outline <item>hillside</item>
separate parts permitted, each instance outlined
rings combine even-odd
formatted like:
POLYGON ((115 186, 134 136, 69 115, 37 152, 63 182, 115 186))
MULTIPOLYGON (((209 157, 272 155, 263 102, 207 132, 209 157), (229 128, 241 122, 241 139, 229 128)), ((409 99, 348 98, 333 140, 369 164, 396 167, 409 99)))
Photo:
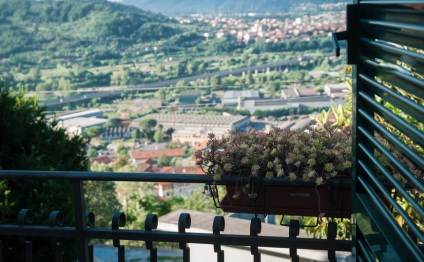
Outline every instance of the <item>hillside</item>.
POLYGON ((290 8, 299 7, 300 5, 309 3, 316 4, 338 3, 341 0, 241 0, 237 1, 233 0, 167 0, 122 0, 121 3, 134 6, 155 12, 160 12, 169 15, 199 13, 235 13, 258 12, 283 12, 290 8))
MULTIPOLYGON (((330 25, 325 26, 319 36, 308 29, 302 33, 287 29, 287 37, 283 35, 278 27, 284 28, 283 21, 276 27, 262 26, 268 32, 261 37, 251 41, 239 39, 239 34, 228 34, 224 37, 214 37, 223 27, 235 32, 241 28, 245 34, 249 34, 248 28, 256 26, 256 18, 242 17, 235 16, 236 23, 230 24, 224 21, 217 27, 208 17, 186 23, 183 17, 169 18, 163 15, 104 0, 69 0, 65 1, 47 0, 42 1, 36 0, 28 1, 0 0, 0 81, 5 80, 6 86, 21 83, 30 91, 38 91, 44 99, 60 96, 69 96, 77 92, 92 92, 94 88, 129 86, 162 81, 215 71, 241 67, 257 63, 262 64, 292 57, 293 52, 302 52, 306 50, 318 50, 327 52, 331 45, 325 34, 330 31, 330 25), (277 36, 285 41, 274 41, 277 36)), ((330 15, 336 29, 341 26, 341 17, 331 10, 330 15)), ((278 17, 279 21, 296 18, 298 11, 284 13, 294 16, 290 18, 278 17)), ((296 24, 287 22, 287 26, 295 28, 296 24)), ((179 85, 186 86, 187 82, 179 85)))
POLYGON ((181 33, 182 29, 173 21, 164 16, 135 8, 105 1, 28 1, 0 0, 0 61, 10 58, 14 60, 23 58, 25 63, 39 63, 46 60, 54 63, 57 58, 64 58, 74 60, 84 56, 96 57, 100 59, 104 57, 110 58, 122 56, 128 48, 132 48, 136 45, 169 38, 181 33))

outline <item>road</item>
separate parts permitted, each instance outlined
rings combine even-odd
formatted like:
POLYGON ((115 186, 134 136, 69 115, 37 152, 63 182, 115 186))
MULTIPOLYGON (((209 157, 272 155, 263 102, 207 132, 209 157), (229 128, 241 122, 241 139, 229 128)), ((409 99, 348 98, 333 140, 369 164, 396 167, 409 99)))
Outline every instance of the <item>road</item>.
MULTIPOLYGON (((143 84, 131 86, 115 86, 109 87, 89 88, 82 91, 88 93, 78 95, 54 99, 39 102, 41 106, 49 107, 58 105, 77 102, 85 100, 90 100, 96 98, 103 98, 115 96, 123 92, 142 90, 154 90, 176 84, 178 82, 183 80, 192 81, 199 79, 209 78, 213 76, 222 76, 237 75, 247 71, 264 70, 267 68, 273 68, 297 64, 301 61, 310 60, 314 58, 311 56, 306 56, 284 61, 265 64, 235 69, 226 70, 217 72, 207 73, 199 75, 185 77, 162 81, 160 82, 143 84)), ((325 54, 325 56, 332 56, 333 53, 329 54, 325 54)), ((75 90, 74 92, 79 92, 79 90, 75 90)))

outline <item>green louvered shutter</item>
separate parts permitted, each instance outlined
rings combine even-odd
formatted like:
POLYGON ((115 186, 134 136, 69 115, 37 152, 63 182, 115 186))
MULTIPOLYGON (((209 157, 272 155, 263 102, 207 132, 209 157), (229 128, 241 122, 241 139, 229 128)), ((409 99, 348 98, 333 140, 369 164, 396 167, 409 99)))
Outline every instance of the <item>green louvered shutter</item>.
POLYGON ((353 65, 353 109, 354 113, 353 124, 354 131, 353 148, 353 204, 354 239, 353 244, 353 255, 356 261, 424 261, 423 249, 424 235, 424 179, 424 102, 424 1, 356 1, 355 5, 348 5, 347 33, 337 33, 338 38, 347 38, 347 47, 348 63, 353 65))

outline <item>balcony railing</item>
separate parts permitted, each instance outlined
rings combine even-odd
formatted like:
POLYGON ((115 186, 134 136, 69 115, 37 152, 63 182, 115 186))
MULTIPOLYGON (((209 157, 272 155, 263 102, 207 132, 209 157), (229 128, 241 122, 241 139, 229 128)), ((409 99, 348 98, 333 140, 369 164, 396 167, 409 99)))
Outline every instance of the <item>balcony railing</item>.
MULTIPOLYGON (((250 225, 250 235, 225 234, 225 218, 221 216, 215 216, 213 223, 212 233, 190 233, 185 231, 191 226, 191 218, 189 213, 183 213, 179 216, 178 225, 178 232, 164 232, 155 230, 160 222, 155 214, 149 214, 145 219, 145 228, 134 230, 125 229, 125 214, 121 212, 110 214, 111 222, 111 228, 97 228, 93 227, 95 214, 85 209, 83 181, 119 181, 192 183, 211 184, 214 180, 209 175, 165 174, 103 173, 81 172, 8 171, 0 171, 0 179, 26 180, 30 179, 71 181, 73 187, 72 198, 75 216, 74 221, 75 226, 62 225, 63 215, 70 210, 52 210, 45 225, 32 225, 33 212, 28 207, 24 207, 17 215, 17 224, 0 223, 0 236, 17 236, 25 252, 26 261, 33 261, 33 256, 37 251, 32 249, 31 237, 43 237, 53 241, 51 251, 58 262, 63 260, 62 254, 63 244, 61 239, 71 238, 75 240, 78 261, 93 261, 93 250, 95 246, 89 242, 96 239, 113 240, 113 245, 118 251, 118 261, 125 261, 125 246, 121 245, 120 240, 129 240, 144 241, 146 247, 151 253, 150 257, 151 261, 157 261, 157 250, 153 245, 153 241, 178 243, 180 248, 183 252, 183 261, 190 261, 190 250, 186 245, 192 243, 213 245, 217 256, 217 261, 224 261, 224 252, 221 248, 222 245, 250 247, 254 261, 260 261, 259 247, 289 248, 293 262, 299 260, 297 249, 328 250, 328 261, 336 261, 335 251, 351 251, 351 241, 341 240, 336 240, 336 224, 330 222, 327 239, 321 239, 299 238, 299 224, 295 221, 291 221, 289 229, 289 236, 261 236, 261 222, 259 218, 252 218, 250 225)), ((284 179, 276 179, 272 181, 263 178, 260 182, 264 184, 286 184, 291 183, 284 179)), ((224 177, 218 184, 236 184, 236 178, 224 177)), ((9 243, 0 242, 0 250, 9 243)))

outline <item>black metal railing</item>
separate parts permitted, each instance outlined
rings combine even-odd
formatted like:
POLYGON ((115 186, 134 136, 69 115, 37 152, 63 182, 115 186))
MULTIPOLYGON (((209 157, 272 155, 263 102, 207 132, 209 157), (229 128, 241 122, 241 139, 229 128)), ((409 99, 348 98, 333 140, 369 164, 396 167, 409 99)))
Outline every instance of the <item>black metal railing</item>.
MULTIPOLYGON (((63 239, 75 239, 78 261, 93 261, 93 253, 95 246, 89 242, 96 239, 113 240, 113 245, 118 251, 118 261, 125 261, 125 246, 121 244, 120 240, 129 240, 144 241, 146 249, 150 251, 150 261, 157 261, 157 249, 153 246, 153 241, 178 243, 179 247, 183 252, 183 261, 190 261, 190 250, 186 245, 192 243, 213 245, 218 261, 224 261, 224 252, 221 248, 222 245, 250 247, 254 261, 260 261, 259 247, 289 248, 293 262, 299 260, 297 249, 328 250, 328 261, 336 261, 335 251, 351 251, 351 241, 341 240, 336 240, 336 224, 330 222, 327 239, 321 239, 299 238, 299 223, 294 220, 290 223, 289 236, 261 236, 261 222, 259 218, 252 218, 250 226, 250 235, 225 234, 225 218, 221 216, 215 216, 211 233, 190 233, 185 230, 191 227, 191 215, 183 212, 179 217, 178 224, 178 232, 170 232, 156 231, 159 222, 157 215, 151 214, 146 216, 144 229, 133 230, 125 229, 126 220, 125 213, 119 212, 111 215, 111 228, 94 228, 94 214, 85 209, 83 181, 118 181, 151 182, 200 183, 213 184, 213 177, 206 175, 163 174, 107 173, 81 172, 8 171, 1 170, 0 179, 26 180, 31 179, 72 181, 73 187, 72 199, 74 204, 75 226, 63 226, 64 214, 67 210, 51 212, 46 225, 32 225, 33 212, 29 209, 23 209, 18 213, 17 225, 10 224, 0 223, 0 236, 16 236, 24 249, 27 261, 33 261, 33 255, 37 251, 32 249, 31 237, 43 237, 49 239, 52 244, 51 251, 55 256, 56 261, 62 261, 63 239)), ((289 180, 276 178, 271 181, 264 179, 260 182, 264 184, 290 184, 294 186, 289 180)), ((217 184, 236 184, 236 177, 224 177, 217 184)), ((0 250, 9 243, 0 242, 0 250)))

